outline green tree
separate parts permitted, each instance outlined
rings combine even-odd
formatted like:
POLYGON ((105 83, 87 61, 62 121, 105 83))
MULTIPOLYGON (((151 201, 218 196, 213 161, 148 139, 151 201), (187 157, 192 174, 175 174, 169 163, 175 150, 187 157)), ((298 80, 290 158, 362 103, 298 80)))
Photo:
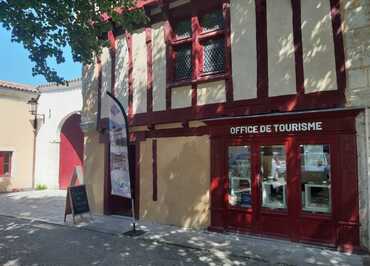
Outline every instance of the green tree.
POLYGON ((60 83, 64 81, 55 70, 48 65, 48 59, 54 59, 59 64, 64 62, 63 49, 68 43, 72 50, 73 61, 85 64, 91 63, 94 55, 100 55, 102 47, 109 45, 106 39, 101 37, 112 28, 112 24, 130 31, 137 25, 145 23, 146 19, 145 12, 141 9, 136 9, 136 0, 0 0, 0 22, 6 29, 11 31, 12 41, 22 43, 24 47, 30 53, 29 57, 35 64, 32 70, 34 75, 43 75, 49 82, 54 81, 60 83))

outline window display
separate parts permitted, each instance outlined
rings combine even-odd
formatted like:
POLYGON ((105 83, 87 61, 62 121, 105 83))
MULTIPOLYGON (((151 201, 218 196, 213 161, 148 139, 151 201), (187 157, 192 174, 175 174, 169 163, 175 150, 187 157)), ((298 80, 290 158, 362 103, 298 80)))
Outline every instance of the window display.
POLYGON ((324 145, 300 145, 301 161, 301 179, 302 201, 302 207, 304 211, 315 212, 321 212, 328 213, 331 209, 331 180, 330 157, 330 146, 326 144, 324 145))
POLYGON ((283 145, 275 145, 271 146, 261 146, 261 152, 260 156, 262 184, 262 207, 274 209, 281 208, 286 208, 286 156, 285 149, 283 145))
POLYGON ((251 154, 249 146, 231 146, 228 151, 229 157, 229 198, 229 204, 233 206, 246 207, 251 207, 252 202, 251 193, 251 154))

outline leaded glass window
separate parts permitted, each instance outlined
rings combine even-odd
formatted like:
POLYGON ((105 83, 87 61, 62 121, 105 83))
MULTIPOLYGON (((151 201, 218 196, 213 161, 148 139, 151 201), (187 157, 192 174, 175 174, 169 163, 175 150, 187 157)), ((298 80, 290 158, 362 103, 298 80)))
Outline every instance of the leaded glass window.
POLYGON ((206 41, 203 46, 204 48, 203 73, 208 74, 222 72, 224 72, 225 68, 225 47, 224 40, 225 39, 222 38, 218 39, 214 39, 206 41))
POLYGON ((174 33, 175 31, 176 37, 178 39, 188 38, 192 36, 192 31, 191 20, 189 19, 185 20, 183 20, 178 22, 175 26, 174 33))
POLYGON ((223 14, 221 10, 220 10, 210 13, 207 14, 202 17, 200 21, 203 32, 207 32, 216 30, 220 30, 224 28, 224 19, 223 14))
POLYGON ((188 46, 182 46, 176 49, 175 66, 175 79, 178 80, 191 79, 192 75, 192 57, 191 46, 186 45, 188 46))

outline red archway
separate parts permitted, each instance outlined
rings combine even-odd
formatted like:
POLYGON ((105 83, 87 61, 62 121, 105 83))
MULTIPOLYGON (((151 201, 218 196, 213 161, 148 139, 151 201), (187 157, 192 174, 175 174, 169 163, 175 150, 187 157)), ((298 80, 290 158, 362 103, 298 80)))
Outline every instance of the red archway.
POLYGON ((83 164, 83 133, 80 128, 81 116, 78 114, 72 114, 64 123, 61 130, 60 139, 60 157, 59 180, 59 185, 60 189, 66 189, 70 183, 72 174, 75 167, 83 164))

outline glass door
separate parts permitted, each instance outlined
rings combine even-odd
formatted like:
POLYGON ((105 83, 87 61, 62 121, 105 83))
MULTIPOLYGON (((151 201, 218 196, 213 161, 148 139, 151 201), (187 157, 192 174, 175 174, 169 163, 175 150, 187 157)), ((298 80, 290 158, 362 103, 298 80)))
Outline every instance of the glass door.
POLYGON ((269 145, 267 146, 260 146, 260 165, 261 191, 260 191, 262 200, 261 207, 273 210, 277 209, 286 210, 287 208, 287 167, 285 145, 269 145))
POLYGON ((289 200, 291 196, 291 164, 289 160, 292 157, 288 157, 290 144, 288 139, 282 139, 273 141, 266 139, 261 139, 257 145, 258 156, 256 157, 258 169, 257 180, 256 184, 257 186, 258 201, 255 214, 258 232, 262 234, 286 237, 290 237, 292 226, 291 228, 290 206, 291 200, 289 200))
POLYGON ((254 211, 256 200, 256 196, 254 172, 255 164, 253 161, 254 155, 252 145, 235 140, 234 142, 229 143, 226 149, 227 158, 226 184, 227 192, 226 196, 227 208, 227 217, 226 221, 228 229, 233 229, 244 230, 249 232, 253 232, 255 222, 254 211))

